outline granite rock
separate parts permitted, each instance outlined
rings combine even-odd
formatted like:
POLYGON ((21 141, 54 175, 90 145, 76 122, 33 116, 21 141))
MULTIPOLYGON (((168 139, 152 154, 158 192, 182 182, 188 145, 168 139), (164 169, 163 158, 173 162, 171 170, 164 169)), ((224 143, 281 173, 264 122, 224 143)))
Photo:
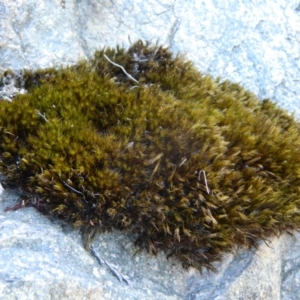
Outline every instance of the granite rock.
POLYGON ((125 46, 138 39, 142 39, 167 45, 174 51, 184 53, 195 62, 201 71, 242 83, 246 87, 263 98, 269 97, 279 102, 281 106, 292 111, 300 112, 300 103, 294 100, 300 93, 300 17, 299 0, 255 1, 222 1, 210 0, 206 1, 190 0, 153 0, 149 1, 133 0, 25 0, 1 0, 0 5, 0 71, 9 68, 15 69, 45 67, 55 65, 76 63, 80 58, 92 56, 94 50, 106 46, 114 46, 118 44, 125 46))
POLYGON ((134 246, 134 239, 130 234, 117 231, 100 235, 95 240, 93 245, 102 264, 90 253, 83 248, 80 232, 64 224, 42 215, 33 208, 25 208, 14 211, 3 212, 6 207, 13 207, 19 195, 14 191, 7 190, 2 193, 0 200, 0 299, 121 299, 185 299, 189 300, 216 299, 220 300, 235 299, 298 299, 300 273, 299 268, 300 254, 296 250, 300 243, 299 233, 293 237, 286 235, 274 239, 267 244, 262 243, 258 250, 250 252, 240 250, 233 254, 226 254, 222 262, 215 265, 219 273, 212 273, 205 271, 201 274, 195 269, 184 270, 179 263, 171 258, 167 259, 163 252, 154 257, 144 252, 137 252, 134 246))

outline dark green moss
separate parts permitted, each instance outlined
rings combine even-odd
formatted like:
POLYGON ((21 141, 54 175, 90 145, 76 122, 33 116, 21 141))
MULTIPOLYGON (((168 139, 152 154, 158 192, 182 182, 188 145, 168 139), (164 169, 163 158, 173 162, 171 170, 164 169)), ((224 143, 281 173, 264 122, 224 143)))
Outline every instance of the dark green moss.
POLYGON ((212 262, 221 259, 223 253, 232 251, 237 247, 255 248, 261 240, 273 235, 299 228, 300 147, 299 123, 269 100, 260 100, 237 84, 215 80, 198 72, 191 63, 178 56, 174 57, 169 50, 157 45, 151 46, 139 41, 127 50, 119 48, 113 49, 109 48, 96 52, 93 59, 65 69, 51 69, 32 72, 24 71, 23 80, 28 93, 24 95, 18 95, 12 102, 2 101, 0 105, 0 133, 1 169, 8 183, 21 186, 26 194, 28 203, 47 213, 52 214, 83 228, 88 232, 99 230, 121 229, 133 232, 137 238, 136 244, 154 253, 161 250, 180 259, 184 266, 213 269, 212 262), (118 67, 109 62, 104 56, 124 67, 139 83, 131 79, 118 67))

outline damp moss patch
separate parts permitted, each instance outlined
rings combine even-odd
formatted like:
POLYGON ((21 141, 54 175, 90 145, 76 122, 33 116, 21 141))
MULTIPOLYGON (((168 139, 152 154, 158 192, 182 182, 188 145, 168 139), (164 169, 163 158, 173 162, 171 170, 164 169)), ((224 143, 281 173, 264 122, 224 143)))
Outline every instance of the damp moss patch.
POLYGON ((153 253, 163 251, 181 260, 184 266, 213 269, 213 262, 221 259, 223 254, 240 247, 247 248, 257 247, 260 241, 286 231, 291 232, 300 226, 300 198, 299 194, 300 178, 300 125, 293 117, 269 100, 261 100, 238 84, 217 80, 202 74, 191 63, 180 56, 175 56, 167 49, 158 45, 149 45, 139 41, 126 50, 119 47, 115 49, 107 48, 96 52, 93 58, 68 68, 24 71, 22 77, 23 86, 29 92, 15 97, 12 102, 4 100, 0 102, 0 170, 4 174, 6 184, 21 186, 24 192, 23 201, 26 205, 32 205, 44 213, 60 218, 84 229, 87 244, 91 235, 97 231, 117 229, 132 232, 136 238, 136 245, 153 253))

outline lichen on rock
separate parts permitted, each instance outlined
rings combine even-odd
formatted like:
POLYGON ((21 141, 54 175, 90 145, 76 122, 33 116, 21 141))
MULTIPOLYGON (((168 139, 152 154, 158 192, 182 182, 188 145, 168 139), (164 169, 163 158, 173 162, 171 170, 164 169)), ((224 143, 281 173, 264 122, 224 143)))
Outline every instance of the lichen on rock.
POLYGON ((255 248, 261 240, 282 232, 298 229, 300 224, 299 198, 300 150, 299 123, 291 116, 268 99, 262 101, 237 84, 219 80, 200 73, 191 63, 180 56, 174 56, 167 48, 138 41, 127 50, 119 47, 115 49, 107 48, 96 52, 93 58, 70 67, 23 72, 24 87, 28 92, 22 95, 17 95, 12 102, 4 101, 0 102, 0 149, 1 155, 0 170, 6 176, 6 183, 23 187, 25 204, 34 206, 43 212, 56 216, 83 228, 87 236, 96 231, 118 229, 134 232, 137 246, 152 252, 163 251, 180 259, 184 266, 213 269, 213 262, 221 259, 224 252, 230 252, 238 247, 255 248), (131 79, 124 70, 135 79, 131 79))

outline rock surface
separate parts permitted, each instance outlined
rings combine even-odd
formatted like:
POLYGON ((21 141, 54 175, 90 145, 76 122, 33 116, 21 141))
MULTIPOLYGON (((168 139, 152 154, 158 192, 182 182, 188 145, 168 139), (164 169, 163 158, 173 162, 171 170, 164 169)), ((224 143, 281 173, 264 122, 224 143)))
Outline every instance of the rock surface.
MULTIPOLYGON (((283 0, 273 1, 244 1, 152 0, 148 1, 134 0, 34 0, 1 0, 0 5, 0 70, 43 67, 71 64, 83 57, 91 56, 94 50, 104 46, 127 45, 138 39, 153 41, 158 40, 176 51, 184 53, 204 72, 239 82, 262 98, 271 97, 283 107, 300 114, 300 2, 283 0)), ((225 255, 223 262, 217 265, 218 274, 205 273, 200 274, 193 270, 183 270, 179 264, 161 254, 154 258, 143 252, 135 254, 131 236, 118 232, 103 234, 95 240, 94 247, 105 263, 101 266, 96 259, 83 249, 79 233, 48 219, 30 207, 12 212, 4 212, 5 207, 14 205, 17 195, 12 191, 4 191, 0 201, 0 299, 196 299, 233 299, 299 299, 300 283, 300 235, 295 233, 295 238, 285 235, 271 240, 268 247, 264 242, 257 251, 250 252, 240 251, 235 255, 225 255)))
POLYGON ((240 251, 234 255, 225 255, 224 260, 216 265, 218 274, 203 272, 202 275, 194 269, 184 270, 178 262, 171 259, 167 260, 163 254, 153 257, 144 252, 136 253, 131 236, 120 232, 106 233, 96 238, 94 245, 101 260, 106 262, 101 265, 96 258, 83 249, 80 232, 72 230, 68 227, 47 218, 32 208, 26 208, 14 211, 4 212, 4 208, 13 206, 18 196, 14 191, 5 191, 0 199, 0 299, 124 299, 186 299, 190 300, 215 299, 297 299, 300 286, 299 282, 300 276, 299 267, 300 255, 298 250, 300 245, 299 233, 295 238, 286 235, 272 240, 268 245, 262 244, 259 250, 251 252, 240 251))
POLYGON ((9 68, 16 69, 75 63, 79 58, 91 56, 95 49, 106 46, 113 46, 117 44, 128 46, 130 42, 139 39, 159 42, 169 46, 175 51, 179 51, 194 61, 201 71, 242 83, 246 87, 263 98, 269 97, 279 102, 282 106, 298 113, 300 112, 300 104, 292 100, 300 94, 300 0, 254 1, 222 1, 210 0, 206 1, 190 0, 152 0, 148 1, 134 0, 50 0, 1 0, 0 5, 0 71, 9 68))

